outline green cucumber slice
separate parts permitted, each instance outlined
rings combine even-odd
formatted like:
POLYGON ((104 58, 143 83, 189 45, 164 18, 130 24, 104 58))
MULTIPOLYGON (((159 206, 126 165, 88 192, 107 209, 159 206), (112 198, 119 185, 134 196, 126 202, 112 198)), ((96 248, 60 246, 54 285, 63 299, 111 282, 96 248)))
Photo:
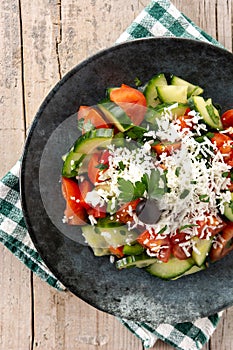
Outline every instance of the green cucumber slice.
POLYGON ((194 85, 185 80, 173 75, 171 79, 171 85, 182 86, 186 86, 186 84, 188 88, 187 93, 187 97, 189 97, 195 95, 199 95, 203 93, 204 91, 201 87, 194 85))
POLYGON ((204 265, 199 266, 201 267, 195 265, 191 267, 191 268, 181 275, 174 278, 171 280, 175 280, 184 276, 193 274, 201 271, 206 269, 206 265, 202 264, 204 265))
POLYGON ((123 110, 123 109, 114 103, 112 102, 103 102, 105 103, 98 104, 99 109, 101 110, 105 117, 109 122, 113 124, 117 127, 119 131, 123 132, 129 129, 133 126, 133 124, 131 120, 123 110))
POLYGON ((195 263, 198 267, 201 267, 204 263, 207 257, 212 245, 212 241, 210 238, 209 240, 205 239, 200 239, 197 237, 195 237, 191 240, 193 240, 197 251, 195 250, 192 251, 192 257, 195 263))
POLYGON ((101 129, 97 129, 91 130, 78 138, 74 145, 73 151, 76 153, 85 154, 92 153, 92 151, 96 148, 100 146, 103 147, 110 144, 113 136, 113 131, 112 129, 104 128, 99 128, 101 129))
POLYGON ((233 212, 232 208, 233 198, 233 193, 231 193, 231 199, 230 203, 225 203, 224 208, 225 206, 224 210, 224 214, 226 217, 228 219, 233 222, 233 212))
POLYGON ((139 255, 143 253, 144 249, 139 243, 134 243, 136 244, 128 245, 124 245, 123 250, 123 254, 126 255, 139 255))
POLYGON ((131 230, 129 232, 127 226, 103 227, 97 226, 87 225, 82 227, 82 233, 90 247, 95 248, 107 248, 111 246, 115 248, 128 244, 135 241, 138 236, 138 232, 131 230))
POLYGON ((146 271, 150 273, 150 274, 158 277, 162 279, 172 279, 181 275, 182 275, 191 268, 194 264, 193 258, 189 258, 185 260, 180 260, 174 257, 171 257, 167 263, 162 262, 158 260, 153 264, 147 268, 146 267, 146 271))
POLYGON ((73 150, 73 146, 72 148, 68 154, 66 155, 65 160, 63 164, 62 172, 62 176, 67 177, 74 177, 78 175, 78 169, 82 162, 85 156, 85 155, 79 153, 75 153, 73 150))
POLYGON ((108 248, 92 248, 93 252, 95 256, 104 256, 109 255, 111 254, 108 248))
POLYGON ((143 255, 133 255, 125 257, 117 261, 116 264, 117 269, 122 270, 120 269, 135 267, 139 268, 143 268, 147 267, 152 264, 157 260, 156 258, 152 258, 150 257, 146 254, 141 254, 143 255))
POLYGON ((197 112, 199 112, 205 123, 209 125, 212 128, 222 130, 223 128, 219 113, 217 109, 213 106, 211 98, 210 100, 209 98, 206 102, 202 96, 193 96, 191 99, 191 104, 193 104, 194 108, 197 112))
POLYGON ((105 239, 105 237, 101 235, 101 231, 96 228, 95 226, 89 225, 84 225, 86 226, 82 226, 82 235, 84 236, 85 240, 91 248, 95 251, 95 249, 107 249, 109 246, 105 239))
POLYGON ((113 136, 113 130, 111 129, 101 128, 99 129, 92 130, 84 134, 78 138, 69 152, 65 157, 65 162, 64 160, 62 171, 62 175, 66 177, 73 177, 78 175, 79 171, 79 167, 82 167, 82 174, 86 168, 85 159, 86 154, 91 153, 95 148, 100 147, 105 147, 110 144, 113 136))
POLYGON ((172 103, 172 102, 185 103, 183 104, 187 103, 187 96, 188 86, 182 86, 168 85, 166 86, 158 86, 157 89, 159 99, 163 102, 172 103))
POLYGON ((157 90, 156 87, 159 86, 163 85, 167 85, 167 81, 165 76, 162 72, 161 74, 156 75, 150 79, 145 88, 144 93, 147 102, 147 106, 155 107, 156 105, 160 103, 160 99, 159 101, 157 90))

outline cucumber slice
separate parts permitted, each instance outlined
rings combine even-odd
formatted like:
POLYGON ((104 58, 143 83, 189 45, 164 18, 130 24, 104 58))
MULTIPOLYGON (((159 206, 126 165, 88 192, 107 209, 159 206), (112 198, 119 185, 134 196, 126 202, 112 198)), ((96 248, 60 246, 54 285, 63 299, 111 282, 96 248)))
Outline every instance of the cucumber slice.
POLYGON ((128 244, 136 240, 138 236, 138 232, 131 230, 129 232, 127 226, 124 225, 124 226, 108 228, 99 228, 100 232, 101 230, 101 235, 103 235, 105 239, 108 244, 108 247, 111 246, 114 248, 128 244))
POLYGON ((193 95, 199 95, 203 93, 204 91, 201 87, 194 85, 185 80, 180 78, 176 76, 172 76, 171 81, 171 85, 182 86, 186 86, 186 84, 188 88, 187 93, 187 97, 189 97, 193 95))
POLYGON ((116 264, 117 269, 122 270, 120 269, 135 267, 140 268, 144 268, 149 266, 155 263, 157 260, 156 258, 152 258, 150 257, 146 254, 141 254, 143 255, 133 255, 125 257, 117 261, 116 264))
POLYGON ((140 244, 136 243, 135 244, 129 245, 124 245, 123 250, 123 254, 126 255, 139 255, 143 253, 144 249, 140 244))
POLYGON ((174 257, 171 257, 167 263, 162 262, 158 260, 153 264, 147 268, 146 267, 146 271, 150 273, 150 274, 158 277, 162 279, 171 279, 179 276, 182 275, 190 269, 194 264, 193 258, 189 258, 185 260, 180 260, 174 257))
POLYGON ((181 275, 172 279, 173 280, 175 280, 184 276, 193 274, 201 271, 206 269, 206 267, 204 264, 200 266, 201 267, 195 265, 191 267, 191 268, 181 275))
POLYGON ((211 98, 210 100, 209 98, 206 102, 203 97, 199 96, 193 96, 191 99, 191 103, 194 107, 197 112, 199 112, 203 119, 206 124, 215 129, 217 129, 222 130, 223 128, 219 113, 217 109, 213 106, 211 98))
POLYGON ((123 109, 119 107, 119 106, 112 102, 105 102, 98 105, 98 106, 103 113, 106 119, 107 120, 111 123, 112 123, 117 127, 119 131, 123 132, 129 129, 133 126, 133 124, 131 120, 123 110, 123 109))
POLYGON ((160 100, 159 100, 157 91, 156 87, 159 86, 167 85, 167 81, 165 76, 162 72, 161 74, 155 75, 147 84, 144 91, 144 94, 146 98, 147 104, 147 106, 155 107, 156 105, 160 103, 160 100))
POLYGON ((210 238, 209 240, 205 239, 199 239, 198 237, 194 237, 192 240, 194 241, 197 251, 195 250, 192 251, 192 257, 196 265, 200 267, 203 265, 207 257, 212 245, 212 241, 210 238))
POLYGON ((86 156, 80 153, 75 153, 73 150, 73 146, 72 148, 65 158, 65 160, 63 164, 62 172, 62 176, 67 177, 74 177, 78 175, 78 169, 82 162, 85 157, 86 156))
POLYGON ((95 226, 89 225, 84 225, 86 226, 82 226, 82 235, 84 236, 85 240, 88 244, 93 250, 93 251, 96 249, 107 249, 109 246, 105 239, 105 237, 101 235, 101 231, 96 228, 95 226))
POLYGON ((174 117, 176 118, 180 116, 183 116, 185 113, 188 107, 189 107, 188 104, 186 104, 178 103, 178 106, 174 108, 171 109, 171 111, 174 117))
POLYGON ((110 144, 113 136, 113 131, 112 129, 104 128, 99 128, 101 129, 97 129, 91 130, 78 138, 74 145, 73 151, 76 153, 85 154, 92 153, 93 150, 98 147, 105 147, 110 144))
POLYGON ((110 144, 113 136, 113 131, 114 130, 110 129, 103 128, 92 130, 79 137, 73 146, 68 154, 66 155, 62 170, 62 175, 66 177, 73 177, 78 175, 79 171, 79 167, 82 167, 82 174, 87 167, 86 162, 84 162, 86 154, 91 153, 95 148, 100 147, 106 147, 106 145, 110 144))
POLYGON ((107 248, 111 246, 115 248, 121 246, 128 244, 135 241, 138 236, 138 232, 131 230, 129 232, 127 226, 103 227, 97 226, 87 225, 82 227, 82 233, 85 238, 87 243, 93 248, 107 248))
POLYGON ((231 199, 230 203, 226 203, 224 207, 225 207, 224 210, 224 214, 226 217, 228 219, 233 222, 233 212, 232 208, 233 198, 233 193, 231 193, 231 199))
POLYGON ((187 103, 187 96, 188 86, 182 86, 168 85, 166 86, 158 86, 157 89, 159 99, 163 102, 172 103, 172 102, 185 103, 183 104, 187 103))
POLYGON ((108 248, 92 248, 93 252, 95 256, 103 256, 110 255, 111 253, 108 248))

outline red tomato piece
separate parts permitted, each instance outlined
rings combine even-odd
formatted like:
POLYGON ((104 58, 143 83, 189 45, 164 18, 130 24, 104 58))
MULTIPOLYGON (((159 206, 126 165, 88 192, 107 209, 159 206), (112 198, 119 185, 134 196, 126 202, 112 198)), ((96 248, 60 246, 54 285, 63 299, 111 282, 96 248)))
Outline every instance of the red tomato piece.
POLYGON ((91 183, 89 181, 85 180, 79 183, 80 196, 81 194, 80 198, 80 202, 84 208, 85 207, 86 209, 90 208, 90 205, 86 203, 85 199, 87 194, 87 193, 91 191, 93 187, 91 183))
POLYGON ((231 110, 228 110, 221 115, 221 119, 224 129, 226 129, 230 127, 233 127, 233 109, 229 109, 231 110))
POLYGON ((116 247, 114 247, 110 246, 109 249, 111 254, 112 254, 118 257, 119 258, 125 257, 124 256, 123 250, 124 246, 116 247))
POLYGON ((140 125, 144 118, 146 111, 146 99, 142 92, 136 89, 131 87, 124 84, 122 84, 120 88, 113 89, 110 93, 110 100, 114 102, 121 107, 130 118, 132 121, 134 125, 140 125))
POLYGON ((67 208, 66 209, 67 213, 64 215, 68 214, 68 217, 71 217, 74 213, 80 220, 80 225, 85 223, 87 216, 86 210, 83 205, 82 202, 83 202, 81 194, 78 183, 71 179, 63 177, 62 180, 62 192, 67 204, 67 208))
POLYGON ((167 263, 171 255, 171 243, 169 237, 160 238, 156 238, 159 236, 156 234, 151 235, 148 231, 144 231, 138 236, 137 240, 139 244, 140 244, 147 249, 153 254, 156 254, 156 257, 160 260, 167 263))
POLYGON ((207 217, 206 219, 201 221, 197 221, 198 226, 199 225, 197 229, 198 233, 198 237, 202 239, 205 239, 210 236, 212 237, 216 235, 223 230, 223 229, 226 225, 225 221, 224 223, 220 218, 213 217, 211 218, 207 217))
POLYGON ((99 207, 101 206, 98 205, 94 207, 89 207, 87 210, 88 215, 91 215, 95 217, 93 218, 99 219, 97 218, 102 218, 106 217, 107 213, 106 212, 106 206, 99 207))
POLYGON ((189 115, 185 114, 185 115, 177 117, 176 119, 176 123, 179 125, 181 130, 185 129, 189 129, 192 130, 193 126, 193 124, 191 120, 191 117, 189 115))
POLYGON ((231 165, 232 162, 233 164, 233 150, 232 145, 233 147, 233 142, 232 138, 227 135, 219 133, 214 133, 214 135, 211 139, 211 142, 215 144, 218 149, 224 156, 224 160, 227 164, 231 165))
POLYGON ((75 214, 69 206, 67 203, 64 213, 64 214, 67 220, 67 223, 70 225, 82 225, 86 224, 86 213, 82 213, 81 210, 78 215, 75 214))
POLYGON ((116 217, 119 221, 123 223, 132 222, 133 220, 133 216, 129 214, 137 212, 136 211, 137 206, 141 200, 139 197, 138 199, 136 199, 123 205, 116 213, 116 217))
POLYGON ((190 108, 187 108, 184 115, 187 116, 188 114, 191 110, 190 108))
MULTIPOLYGON (((92 107, 86 106, 80 106, 79 110, 78 111, 78 120, 84 119, 83 124, 84 122, 84 126, 86 123, 90 123, 96 128, 109 128, 110 126, 103 118, 100 112, 96 109, 92 107)), ((83 128, 82 132, 85 133, 85 128, 83 128)))
POLYGON ((109 152, 106 150, 102 151, 104 152, 99 152, 93 153, 89 161, 88 166, 88 176, 90 180, 93 184, 100 182, 99 177, 100 172, 106 171, 108 167, 108 162, 109 152), (101 165, 106 166, 106 168, 102 169, 101 170, 101 165))
POLYGON ((181 142, 177 142, 175 143, 161 143, 154 145, 151 146, 151 148, 158 154, 156 155, 161 155, 162 153, 166 153, 167 155, 171 155, 174 151, 175 150, 180 149, 181 146, 181 142))
POLYGON ((217 237, 216 241, 213 245, 210 252, 210 258, 213 262, 219 260, 225 256, 233 250, 233 222, 229 222, 219 235, 217 237))
POLYGON ((232 149, 233 142, 232 138, 227 135, 220 133, 214 133, 214 135, 211 139, 211 142, 215 144, 216 144, 216 146, 220 151, 222 153, 230 153, 232 149))
POLYGON ((191 254, 192 246, 187 243, 187 245, 184 243, 188 242, 190 240, 185 238, 188 236, 187 233, 186 233, 182 231, 178 231, 173 235, 171 235, 170 240, 171 240, 172 248, 172 254, 177 258, 181 260, 185 260, 190 257, 185 253, 191 254), (185 244, 184 245, 182 248, 182 244, 185 244))

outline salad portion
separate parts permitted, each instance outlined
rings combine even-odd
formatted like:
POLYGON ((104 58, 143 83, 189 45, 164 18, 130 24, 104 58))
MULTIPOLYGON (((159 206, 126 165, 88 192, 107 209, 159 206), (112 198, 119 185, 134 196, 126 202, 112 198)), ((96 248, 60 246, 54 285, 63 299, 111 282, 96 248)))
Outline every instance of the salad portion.
POLYGON ((209 263, 221 259, 233 249, 233 109, 221 114, 221 108, 215 105, 211 98, 204 98, 202 88, 174 75, 168 76, 162 73, 153 76, 144 86, 137 78, 135 88, 124 84, 118 87, 106 88, 106 98, 95 106, 80 106, 78 113, 78 128, 83 132, 63 158, 62 179, 62 191, 66 204, 63 220, 64 224, 81 226, 82 234, 96 256, 110 255, 110 261, 120 270, 132 267, 142 268, 151 274, 163 279, 173 279, 205 269, 209 263))

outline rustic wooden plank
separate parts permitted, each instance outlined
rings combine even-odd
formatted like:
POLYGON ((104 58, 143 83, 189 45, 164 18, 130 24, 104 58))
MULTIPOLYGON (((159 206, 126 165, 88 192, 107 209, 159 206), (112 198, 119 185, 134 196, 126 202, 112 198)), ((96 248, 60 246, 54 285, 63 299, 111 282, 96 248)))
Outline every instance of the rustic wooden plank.
POLYGON ((216 349, 227 350, 233 349, 233 342, 232 338, 233 330, 233 306, 225 311, 220 323, 215 332, 213 336, 210 340, 210 350, 216 349))
POLYGON ((0 102, 1 112, 0 133, 1 137, 0 148, 1 159, 0 176, 4 175, 20 156, 23 147, 24 139, 24 127, 23 116, 24 118, 22 99, 22 84, 21 77, 22 73, 21 66, 21 50, 20 33, 19 10, 17 3, 17 1, 1 1, 0 6, 0 73, 0 102))
POLYGON ((70 1, 62 2, 61 21, 62 19, 62 39, 59 45, 59 53, 61 65, 61 71, 63 75, 73 66, 100 50, 113 45, 116 40, 129 24, 132 22, 136 15, 140 13, 144 6, 139 2, 135 0, 126 1, 122 0, 116 1, 109 0, 105 1, 97 0, 88 0, 84 2, 70 1))
POLYGON ((129 349, 141 350, 142 348, 139 340, 130 333, 126 328, 122 326, 116 318, 97 310, 83 301, 79 299, 69 292, 59 292, 55 291, 46 284, 41 282, 38 278, 35 278, 34 287, 35 313, 35 330, 34 349, 44 349, 48 348, 52 350, 74 349, 77 350, 92 350, 93 346, 97 349, 109 350, 129 349))
MULTIPOLYGON (((4 0, 0 2, 0 108, 1 112, 0 133, 0 152, 1 156, 0 173, 2 177, 14 164, 16 160, 20 157, 24 141, 24 112, 22 96, 23 87, 22 82, 21 50, 20 23, 20 14, 18 2, 14 0, 10 1, 4 0)), ((0 292, 1 296, 0 301, 0 349, 29 349, 31 344, 31 304, 30 271, 20 262, 6 248, 0 245, 0 292)))
POLYGON ((57 46, 60 39, 60 9, 59 2, 55 0, 49 1, 39 0, 36 2, 21 0, 22 14, 23 36, 24 68, 24 81, 25 91, 26 121, 27 127, 30 125, 40 105, 53 86, 59 81, 60 77, 59 62, 57 54, 57 46))
POLYGON ((19 349, 30 349, 31 343, 31 299, 30 276, 30 271, 15 257, 6 248, 1 245, 0 248, 0 291, 1 295, 0 302, 0 349, 10 349, 14 350, 19 349))

